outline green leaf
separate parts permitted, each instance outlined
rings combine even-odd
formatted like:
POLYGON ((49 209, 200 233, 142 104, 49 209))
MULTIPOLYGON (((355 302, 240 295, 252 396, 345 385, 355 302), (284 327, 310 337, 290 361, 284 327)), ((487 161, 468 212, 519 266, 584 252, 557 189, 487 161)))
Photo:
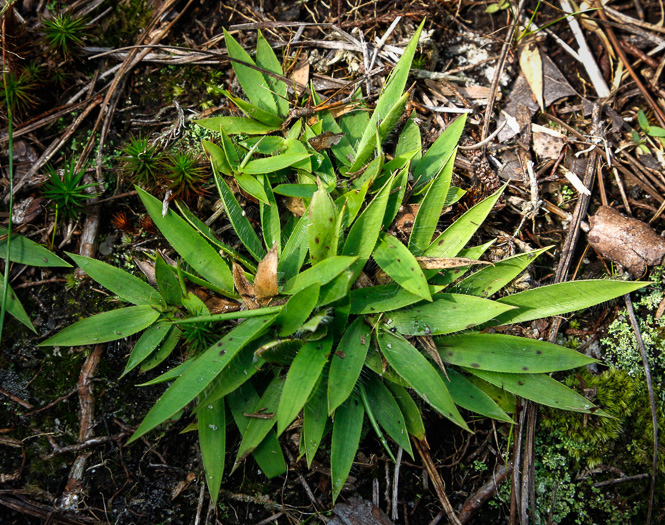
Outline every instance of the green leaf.
POLYGON ((316 306, 319 298, 320 288, 320 283, 314 283, 291 296, 277 317, 275 324, 280 327, 279 334, 283 338, 291 335, 301 328, 302 324, 306 321, 316 306))
POLYGON ((466 430, 469 429, 457 409, 442 379, 436 370, 420 352, 401 336, 380 330, 378 334, 378 340, 382 354, 398 375, 408 382, 411 388, 429 404, 442 415, 466 430))
POLYGON ((508 414, 514 414, 516 409, 517 399, 515 395, 482 379, 473 375, 469 375, 464 377, 472 383, 486 394, 504 411, 508 414))
POLYGON ((655 126, 650 126, 649 132, 648 134, 652 137, 662 138, 665 137, 665 129, 661 127, 657 126, 653 125, 655 126))
POLYGON ((37 346, 76 346, 101 343, 118 340, 134 334, 150 326, 161 314, 152 307, 144 305, 145 306, 135 306, 108 311, 79 321, 67 327, 57 334, 42 342, 37 346))
MULTIPOLYGON (((272 48, 260 31, 258 31, 257 40, 256 62, 257 66, 272 72, 283 77, 283 71, 280 63, 272 48)), ((283 117, 287 117, 289 112, 289 104, 286 98, 287 92, 287 87, 286 83, 282 81, 264 73, 263 75, 270 89, 274 95, 277 107, 278 114, 283 117)))
POLYGON ((397 238, 387 234, 381 233, 373 255, 375 261, 383 271, 403 288, 409 292, 422 298, 428 301, 432 301, 432 299, 426 277, 419 266, 417 261, 408 248, 401 243, 397 238))
POLYGON ((151 380, 137 385, 143 387, 158 384, 176 379, 183 374, 185 370, 193 364, 193 360, 189 360, 171 369, 155 378, 151 380))
MULTIPOLYGON (((35 333, 37 333, 21 303, 11 286, 8 285, 6 304, 6 310, 14 317, 35 333)), ((0 282, 0 297, 3 297, 4 285, 1 279, 0 282)))
POLYGON ((293 294, 313 284, 317 283, 324 285, 332 280, 357 261, 359 257, 343 256, 333 256, 291 278, 282 288, 281 293, 289 295, 293 294))
POLYGON ((647 118, 644 112, 640 109, 639 111, 638 109, 638 121, 641 127, 645 133, 649 134, 650 128, 650 126, 647 118))
POLYGON ((468 410, 489 418, 508 423, 514 423, 514 421, 497 405, 493 399, 477 386, 462 375, 452 369, 448 369, 447 372, 448 379, 444 379, 451 395, 456 404, 468 410))
POLYGON ((226 90, 219 90, 228 98, 244 113, 249 117, 254 119, 268 126, 274 127, 281 126, 282 122, 281 118, 273 113, 264 110, 257 106, 239 98, 234 96, 226 90))
POLYGON ((340 341, 332 357, 328 380, 327 394, 328 404, 327 413, 332 414, 351 394, 360 376, 371 341, 371 327, 364 322, 364 318, 358 317, 349 327, 340 341))
POLYGON ((493 266, 484 268, 467 277, 449 291, 484 297, 489 297, 500 290, 520 274, 530 264, 541 254, 550 248, 548 247, 517 255, 501 260, 493 266))
POLYGON ((154 223, 170 244, 191 267, 203 277, 213 284, 227 291, 233 291, 233 280, 231 272, 227 264, 207 241, 172 210, 168 210, 165 216, 162 216, 162 203, 137 186, 137 192, 154 223))
MULTIPOLYGON (((359 109, 345 114, 338 119, 340 127, 353 148, 357 145, 366 129, 369 124, 369 115, 364 106, 359 109)), ((352 100, 360 102, 362 98, 362 91, 359 87, 354 94, 352 100)))
POLYGON ((213 504, 216 504, 223 475, 224 469, 226 442, 226 427, 225 406, 223 398, 209 404, 199 411, 197 423, 199 442, 206 480, 213 504))
POLYGON ((445 164, 435 177, 426 194, 417 212, 412 231, 409 240, 409 249, 414 255, 419 256, 425 251, 431 242, 441 215, 450 186, 455 158, 455 150, 453 150, 445 164))
POLYGON ((334 202, 319 180, 319 189, 313 195, 308 211, 310 221, 310 225, 308 229, 308 236, 311 264, 315 265, 330 256, 337 255, 337 245, 338 235, 335 228, 337 216, 337 210, 334 202))
POLYGON ((212 382, 215 377, 223 371, 242 348, 265 331, 270 326, 274 319, 275 315, 249 318, 232 330, 222 339, 213 345, 200 356, 196 360, 171 386, 151 409, 139 427, 129 441, 132 442, 172 416, 183 408, 194 399, 212 382))
POLYGON ((268 84, 263 74, 257 70, 242 64, 236 61, 237 60, 253 66, 256 65, 249 55, 228 32, 224 28, 224 39, 226 44, 229 57, 233 59, 231 63, 238 80, 251 103, 265 111, 277 115, 278 113, 277 104, 268 84))
POLYGON ((408 186, 409 170, 409 166, 407 165, 397 173, 393 181, 382 225, 383 229, 389 228, 398 214, 403 202, 408 186))
POLYGON ((119 297, 123 300, 138 305, 165 305, 164 301, 157 290, 142 280, 120 269, 95 259, 67 253, 76 263, 81 268, 93 279, 119 297))
MULTIPOLYGON (((10 246, 10 253, 9 260, 16 263, 40 267, 71 267, 71 265, 44 247, 25 237, 16 234, 12 234, 10 246)), ((0 237, 3 237, 0 241, 0 258, 7 259, 7 229, 0 227, 0 237)))
POLYGON ((433 296, 433 302, 421 304, 409 309, 390 313, 385 322, 391 327, 395 327, 397 331, 405 335, 441 335, 471 328, 495 318, 508 310, 510 306, 497 302, 466 295, 442 293, 433 296))
POLYGON ((328 418, 326 411, 326 394, 325 381, 320 380, 314 392, 306 404, 303 410, 303 424, 301 436, 301 450, 303 450, 306 456, 308 468, 311 468, 311 464, 314 458, 324 434, 328 418))
POLYGON ((290 235, 282 252, 282 255, 278 263, 278 275, 281 280, 288 281, 296 276, 302 267, 308 251, 308 238, 307 234, 309 225, 309 218, 304 214, 298 221, 290 235))
POLYGON ((373 251, 377 241, 380 232, 393 179, 392 177, 381 189, 372 201, 355 221, 348 233, 346 241, 342 250, 342 254, 348 256, 358 256, 358 260, 354 265, 352 269, 356 277, 361 273, 363 268, 373 251))
POLYGON ((596 362, 597 361, 571 349, 543 341, 521 337, 499 334, 470 333, 439 338, 434 339, 443 361, 464 367, 500 372, 513 373, 536 373, 551 372, 575 368, 596 362))
MULTIPOLYGON (((356 278, 351 270, 345 270, 330 282, 322 286, 317 306, 320 307, 339 301, 348 299, 349 292, 356 278)), ((339 305, 336 305, 336 308, 339 312, 339 305)))
POLYGON ((239 187, 247 193, 252 196, 263 204, 270 206, 271 204, 262 184, 257 179, 251 175, 241 173, 234 176, 239 187))
POLYGON ((279 403, 284 384, 284 380, 280 375, 276 375, 266 388, 260 400, 250 412, 262 416, 260 417, 251 417, 246 429, 242 434, 243 438, 239 448, 235 462, 234 469, 260 444, 275 424, 276 420, 274 416, 279 403))
POLYGON ((440 235, 435 239, 422 255, 429 257, 455 257, 459 252, 467 243, 475 233, 483 222, 504 190, 505 185, 489 197, 474 206, 466 212, 459 218, 440 235))
POLYGON ((248 162, 242 171, 249 174, 262 174, 271 173, 294 165, 310 157, 310 153, 287 153, 270 157, 258 159, 248 162))
MULTIPOLYGON (((376 126, 379 122, 383 121, 390 111, 398 102, 403 93, 421 32, 424 25, 424 20, 417 29, 414 35, 405 49, 398 63, 387 80, 378 100, 374 111, 368 123, 364 133, 356 149, 359 151, 363 150, 368 143, 373 143, 376 131, 376 126)), ((365 159, 357 157, 348 171, 356 171, 361 168, 365 159)))
MULTIPOLYGON (((269 478, 284 474, 287 469, 285 460, 275 433, 270 431, 265 438, 252 453, 254 458, 265 475, 269 478)), ((234 419, 241 434, 244 434, 251 419, 243 414, 250 413, 259 402, 259 397, 250 383, 246 383, 237 390, 230 394, 227 399, 234 419)))
POLYGON ((125 375, 142 362, 151 354, 164 339, 167 335, 171 327, 169 324, 161 323, 156 323, 146 329, 134 346, 121 377, 125 375))
POLYGON ((552 316, 565 314, 586 308, 618 297, 649 285, 649 282, 630 282, 606 280, 588 280, 559 283, 525 291, 498 300, 498 302, 518 308, 513 311, 504 313, 492 321, 492 325, 498 325, 519 323, 552 316))
POLYGON ((466 114, 462 114, 454 121, 450 124, 431 146, 414 168, 413 176, 416 181, 416 191, 420 190, 431 180, 437 175, 448 160, 457 146, 466 122, 466 114))
MULTIPOLYGON (((413 294, 407 291, 395 284, 388 284, 355 289, 350 291, 351 307, 351 314, 372 314, 397 310, 421 301, 422 297, 413 294)), ((429 286, 429 290, 430 294, 440 291, 442 287, 429 286)))
POLYGON ((425 429, 420 410, 407 390, 403 387, 389 380, 386 386, 390 389, 402 413, 405 417, 405 421, 408 432, 421 442, 425 437, 425 429))
POLYGON ((218 132, 223 129, 229 135, 241 134, 252 135, 264 135, 279 130, 281 126, 270 126, 246 117, 211 117, 213 118, 194 120, 194 122, 203 128, 218 132))
POLYGON ((270 206, 260 202, 260 215, 262 227, 262 231, 265 245, 271 247, 276 243, 278 254, 281 254, 281 233, 280 212, 278 208, 277 202, 271 188, 269 177, 265 176, 259 176, 259 181, 262 186, 270 206))
POLYGON ((216 183, 220 197, 224 205, 228 218, 240 240, 257 262, 263 259, 266 252, 259 238, 245 215, 245 213, 225 181, 213 168, 216 183))
POLYGON ((490 383, 531 401, 555 408, 592 414, 607 416, 605 412, 596 408, 588 399, 548 376, 543 374, 512 374, 500 373, 478 370, 466 369, 472 374, 490 383))
POLYGON ((168 305, 181 306, 183 301, 183 293, 178 278, 160 254, 158 254, 155 261, 155 277, 160 295, 168 305))
POLYGON ((296 356, 288 371, 277 411, 277 431, 278 437, 290 425, 304 406, 313 390, 327 362, 333 341, 332 334, 328 334, 324 339, 316 341, 309 341, 304 344, 296 356))
POLYGON ((422 143, 420 128, 416 121, 417 115, 414 110, 405 124, 400 134, 395 152, 395 157, 397 157, 415 151, 416 153, 412 160, 412 165, 415 170, 419 160, 421 159, 422 143))
POLYGON ((370 408, 376 420, 391 438, 413 458, 413 454, 405 421, 405 417, 400 408, 393 395, 386 385, 374 374, 370 374, 368 379, 364 383, 364 388, 370 408))
POLYGON ((176 326, 172 326, 166 337, 160 345, 158 349, 149 355, 147 359, 143 360, 140 366, 140 372, 143 373, 156 367, 169 357, 169 356, 176 347, 182 334, 181 330, 176 326))
POLYGON ((317 185, 313 184, 280 184, 273 189, 274 193, 285 196, 309 199, 313 197, 317 190, 317 185))
POLYGON ((233 170, 228 160, 224 149, 209 141, 203 140, 202 145, 204 151, 208 156, 211 163, 217 171, 229 176, 233 175, 233 170))
POLYGON ((333 493, 333 502, 337 499, 348 476, 359 445, 363 422, 364 410, 361 402, 354 396, 348 400, 337 409, 334 421, 331 449, 331 473, 333 493))

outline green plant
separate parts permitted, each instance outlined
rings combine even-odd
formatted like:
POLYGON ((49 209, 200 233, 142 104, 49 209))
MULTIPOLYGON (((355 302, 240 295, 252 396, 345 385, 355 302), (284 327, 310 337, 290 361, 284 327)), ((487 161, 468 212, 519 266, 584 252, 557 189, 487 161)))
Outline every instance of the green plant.
POLYGON ((69 164, 65 164, 63 171, 62 178, 53 167, 49 165, 46 167, 48 179, 44 184, 42 188, 42 192, 45 198, 49 199, 48 205, 55 209, 55 224, 53 232, 54 237, 57 229, 59 215, 63 214, 66 218, 75 219, 81 211, 86 200, 98 194, 85 192, 85 190, 96 185, 94 183, 88 184, 82 184, 82 180, 85 173, 85 168, 77 171, 75 161, 72 159, 69 164))
MULTIPOLYGON (((659 139, 662 145, 665 146, 665 129, 658 126, 650 125, 648 119, 643 111, 640 109, 638 112, 638 121, 643 131, 648 135, 653 138, 659 139)), ((641 144, 639 141, 635 143, 637 144, 641 144)), ((632 138, 635 140, 635 137, 632 138)))
POLYGON ((199 158, 184 152, 177 152, 168 156, 163 164, 164 172, 162 178, 166 185, 172 192, 172 198, 182 198, 187 202, 195 194, 203 194, 205 191, 202 186, 206 179, 206 174, 199 158))
POLYGON ((122 172, 130 177, 133 182, 143 187, 152 187, 155 183, 165 157, 157 144, 151 143, 148 138, 139 137, 130 137, 130 142, 121 149, 120 163, 122 172))
POLYGON ((586 414, 606 415, 586 399, 547 375, 595 361, 574 351, 544 342, 479 331, 485 327, 521 322, 577 310, 640 288, 646 283, 584 281, 546 286, 490 300, 545 250, 519 255, 476 271, 471 271, 490 244, 465 248, 504 190, 475 205, 440 234, 437 230, 443 208, 459 199, 464 191, 451 186, 456 147, 466 122, 464 116, 453 122, 422 157, 420 130, 410 119, 400 135, 393 159, 387 162, 382 146, 404 111, 409 95, 404 90, 422 24, 386 83, 371 116, 363 110, 344 115, 338 122, 325 110, 306 123, 290 116, 285 84, 256 67, 282 75, 280 62, 259 32, 255 62, 227 32, 225 38, 235 72, 248 100, 224 92, 248 117, 214 117, 197 123, 219 135, 219 144, 204 140, 220 199, 243 249, 237 250, 221 240, 182 203, 162 214, 162 202, 137 187, 138 194, 158 229, 187 265, 169 266, 159 255, 155 259, 156 290, 137 278, 100 261, 72 255, 75 262, 93 278, 130 305, 76 322, 41 345, 79 345, 112 341, 142 331, 124 371, 155 366, 175 348, 188 324, 214 326, 225 334, 201 352, 147 384, 176 380, 148 413, 131 440, 136 440, 194 403, 202 457, 211 496, 216 500, 224 471, 227 416, 243 435, 234 466, 251 454, 268 477, 285 473, 286 465, 277 439, 302 413, 301 450, 310 465, 328 429, 332 428, 330 455, 333 497, 338 497, 357 451, 365 416, 391 454, 386 435, 412 455, 410 438, 425 440, 425 427, 411 391, 460 428, 469 429, 457 407, 505 422, 513 422, 503 407, 515 408, 514 396, 586 414), (243 310, 211 315, 207 307, 190 289, 193 284, 235 301, 243 310), (406 196, 420 204, 411 232, 392 229, 406 196), (232 189, 235 185, 257 200, 261 231, 258 235, 232 189), (390 280, 377 285, 376 265, 390 280), (353 286, 360 278, 373 284, 362 288, 353 286), (321 148, 323 138, 337 137, 321 148), (285 210, 285 196, 292 206, 285 210))
POLYGON ((83 40, 87 35, 86 26, 87 22, 82 18, 77 18, 68 13, 56 14, 52 19, 43 19, 42 24, 47 44, 53 50, 61 52, 63 56, 68 57, 72 55, 75 49, 83 46, 83 40))
POLYGON ((19 75, 12 73, 7 73, 4 77, 4 81, 0 89, 0 96, 4 106, 10 106, 14 111, 18 111, 36 103, 35 99, 31 92, 36 88, 35 83, 29 74, 24 72, 19 75))

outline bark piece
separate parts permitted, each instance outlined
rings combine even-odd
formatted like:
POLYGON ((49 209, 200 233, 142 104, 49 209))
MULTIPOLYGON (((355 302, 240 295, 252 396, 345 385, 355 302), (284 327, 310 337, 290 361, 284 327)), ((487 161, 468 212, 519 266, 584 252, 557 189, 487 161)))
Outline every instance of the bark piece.
POLYGON ((588 235, 589 244, 603 256, 623 266, 632 274, 637 277, 643 276, 649 266, 659 265, 665 256, 665 240, 646 224, 638 220, 626 217, 612 208, 603 206, 597 212, 590 220, 591 228, 588 235))

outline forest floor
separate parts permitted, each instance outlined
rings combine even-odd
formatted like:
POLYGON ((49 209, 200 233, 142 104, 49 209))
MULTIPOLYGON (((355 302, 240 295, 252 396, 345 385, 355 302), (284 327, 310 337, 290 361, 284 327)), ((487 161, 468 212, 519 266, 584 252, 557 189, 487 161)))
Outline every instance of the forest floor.
MULTIPOLYGON (((454 218, 506 182, 505 196, 480 230, 476 244, 497 239, 489 253, 492 260, 537 248, 553 247, 511 286, 513 292, 561 280, 616 277, 653 280, 655 284, 634 296, 657 390, 665 381, 665 360, 661 357, 662 245, 646 233, 637 235, 628 255, 617 240, 628 228, 663 230, 665 203, 665 10, 657 0, 618 1, 604 8, 581 5, 587 17, 563 17, 566 2, 537 2, 389 0, 228 1, 79 0, 75 2, 17 0, 3 12, 3 66, 11 76, 14 153, 14 229, 18 233, 51 248, 64 259, 66 251, 97 258, 140 275, 136 260, 167 245, 145 212, 123 164, 123 148, 141 136, 169 155, 190 154, 205 172, 201 186, 180 195, 200 219, 210 218, 219 206, 199 141, 206 137, 192 119, 240 113, 221 91, 239 92, 222 38, 224 27, 248 50, 255 49, 258 28, 282 58, 286 77, 311 86, 331 102, 348 100, 349 90, 374 62, 378 70, 360 84, 370 106, 419 22, 427 20, 407 86, 426 147, 461 113, 468 113, 462 145, 478 147, 458 152, 454 182, 468 193, 447 212, 454 218), (86 169, 85 181, 97 196, 73 216, 58 216, 43 188, 48 179, 47 163, 59 170, 72 162, 86 169), (600 207, 610 207, 640 222, 640 227, 614 219, 600 240, 585 233, 600 207), (64 44, 50 41, 44 22, 62 14, 84 22, 81 28, 69 29, 64 44)), ((93 347, 37 347, 38 343, 80 318, 112 308, 112 297, 72 269, 12 266, 10 281, 38 333, 8 317, 0 346, 0 524, 317 523, 444 523, 447 519, 427 470, 419 460, 405 457, 396 468, 375 436, 366 432, 341 500, 346 502, 333 513, 328 463, 322 460, 308 468, 298 457, 298 428, 288 430, 281 440, 290 465, 287 475, 268 480, 250 458, 231 474, 228 467, 217 507, 209 504, 196 432, 183 432, 191 421, 185 416, 127 446, 127 441, 165 386, 137 387, 179 363, 179 351, 150 370, 121 375, 136 337, 93 347), (372 517, 361 518, 364 509, 355 497, 374 503, 372 517)), ((514 333, 540 339, 558 331, 557 341, 625 370, 625 377, 570 374, 568 384, 582 391, 631 388, 637 392, 620 428, 600 441, 586 441, 587 422, 572 430, 549 411, 531 416, 536 428, 528 439, 528 419, 515 426, 472 417, 472 434, 453 426, 428 409, 424 413, 431 458, 445 485, 445 492, 462 523, 519 523, 521 499, 510 498, 515 436, 532 440, 534 479, 524 512, 533 523, 644 523, 649 509, 653 430, 641 361, 623 300, 604 304, 575 318, 544 320, 514 328, 514 333)), ((0 101, 1 226, 8 220, 7 111, 0 101)), ((652 523, 665 519, 661 453, 652 523)), ((161 201, 168 187, 154 182, 146 187, 161 201)), ((229 435, 229 449, 237 448, 239 436, 229 435)), ((664 397, 656 391, 659 415, 664 397)))

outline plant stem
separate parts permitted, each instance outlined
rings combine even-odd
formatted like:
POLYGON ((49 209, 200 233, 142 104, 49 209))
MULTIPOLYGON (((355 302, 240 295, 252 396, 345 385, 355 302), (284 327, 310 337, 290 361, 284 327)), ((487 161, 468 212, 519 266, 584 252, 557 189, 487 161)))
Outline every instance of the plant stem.
POLYGON ((56 204, 55 213, 54 224, 51 241, 50 245, 50 249, 53 250, 54 246, 55 237, 57 229, 58 215, 59 209, 59 205, 56 204))

